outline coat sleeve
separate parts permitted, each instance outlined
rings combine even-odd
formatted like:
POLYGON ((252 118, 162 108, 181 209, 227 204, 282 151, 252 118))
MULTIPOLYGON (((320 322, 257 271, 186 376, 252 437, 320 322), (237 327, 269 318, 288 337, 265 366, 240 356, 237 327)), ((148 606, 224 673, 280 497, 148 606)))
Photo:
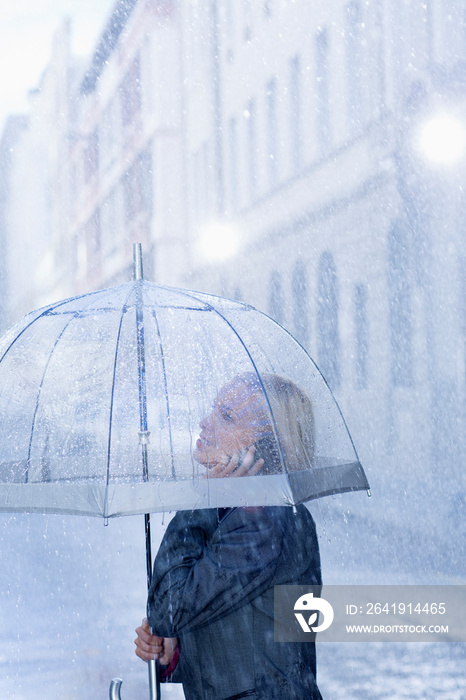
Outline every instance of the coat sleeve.
POLYGON ((236 508, 229 512, 225 518, 218 523, 216 510, 200 510, 187 513, 178 513, 168 527, 155 561, 152 582, 148 598, 148 619, 154 633, 166 637, 177 636, 185 630, 192 630, 220 619, 241 607, 270 587, 282 551, 284 528, 277 508, 236 508))

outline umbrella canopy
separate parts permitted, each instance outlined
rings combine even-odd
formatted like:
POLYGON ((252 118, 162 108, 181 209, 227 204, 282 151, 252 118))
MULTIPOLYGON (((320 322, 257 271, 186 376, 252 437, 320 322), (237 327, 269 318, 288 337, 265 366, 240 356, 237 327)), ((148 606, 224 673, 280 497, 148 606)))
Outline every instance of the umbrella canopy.
POLYGON ((139 278, 129 283, 56 303, 27 315, 6 334, 0 344, 0 511, 54 512, 108 517, 151 512, 212 507, 296 504, 328 494, 369 488, 368 483, 337 403, 315 363, 293 337, 270 318, 248 305, 206 294, 159 286, 139 278), (206 478, 206 469, 192 458, 201 420, 210 412, 212 403, 222 387, 238 377, 254 379, 271 427, 270 435, 275 467, 253 476, 229 479, 206 478), (297 385, 308 396, 312 406, 312 447, 297 467, 280 435, 270 377, 280 377, 297 385))

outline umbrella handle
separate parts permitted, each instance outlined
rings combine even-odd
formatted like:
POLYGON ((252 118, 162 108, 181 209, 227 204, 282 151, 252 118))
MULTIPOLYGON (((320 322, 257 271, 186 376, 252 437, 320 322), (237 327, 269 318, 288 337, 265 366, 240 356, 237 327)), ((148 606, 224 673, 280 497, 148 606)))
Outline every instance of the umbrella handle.
MULTIPOLYGON (((156 662, 152 660, 148 662, 149 684, 150 700, 160 700, 160 685, 156 667, 156 662)), ((122 683, 122 679, 116 678, 111 681, 109 692, 109 700, 121 700, 120 690, 122 683)))
POLYGON ((122 680, 118 678, 114 678, 116 679, 112 679, 110 686, 109 692, 109 696, 110 700, 121 700, 120 689, 122 684, 122 680))

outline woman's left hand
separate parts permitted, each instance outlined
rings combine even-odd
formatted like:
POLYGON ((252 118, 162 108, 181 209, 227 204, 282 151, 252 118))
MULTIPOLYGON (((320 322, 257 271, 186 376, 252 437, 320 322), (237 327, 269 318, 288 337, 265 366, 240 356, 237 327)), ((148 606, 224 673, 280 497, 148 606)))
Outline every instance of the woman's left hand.
POLYGON ((248 450, 243 460, 239 464, 239 452, 235 452, 231 457, 226 454, 223 461, 210 468, 205 478, 218 478, 231 477, 250 476, 258 474, 261 470, 264 464, 264 459, 260 459, 255 462, 255 453, 256 449, 253 444, 248 450))

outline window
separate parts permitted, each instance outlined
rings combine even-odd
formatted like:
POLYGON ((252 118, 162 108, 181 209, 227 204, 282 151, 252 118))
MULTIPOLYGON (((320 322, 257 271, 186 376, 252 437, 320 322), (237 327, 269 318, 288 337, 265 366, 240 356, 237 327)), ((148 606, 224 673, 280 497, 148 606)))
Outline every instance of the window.
POLYGON ((99 136, 97 127, 92 134, 88 137, 86 145, 83 152, 84 162, 84 179, 86 183, 91 182, 96 178, 99 168, 99 136))
POLYGON ((406 226, 403 221, 398 221, 391 230, 388 237, 388 277, 390 341, 391 375, 393 385, 399 387, 409 387, 413 385, 413 339, 411 285, 408 272, 407 243, 407 235, 406 226))
POLYGON ((284 321, 284 299, 282 282, 280 273, 274 271, 271 275, 269 287, 269 302, 268 306, 269 314, 274 320, 283 325, 284 321))
POLYGON ((149 147, 147 149, 141 152, 138 157, 140 175, 141 177, 141 198, 142 211, 146 214, 148 218, 151 218, 153 214, 153 182, 152 159, 152 153, 149 147))
POLYGON ((201 216, 206 216, 210 214, 213 208, 213 192, 211 178, 211 160, 210 147, 208 142, 204 141, 201 147, 200 156, 200 168, 198 176, 200 183, 200 212, 201 216))
POLYGON ((101 146, 101 159, 103 168, 105 169, 112 165, 117 155, 119 134, 119 126, 118 101, 114 99, 110 101, 103 114, 101 122, 100 134, 101 146))
MULTIPOLYGON (((78 193, 78 169, 76 161, 70 161, 70 193, 78 193)), ((69 198, 70 210, 74 218, 76 214, 77 208, 77 198, 78 197, 74 196, 69 198)))
POLYGON ((125 211, 125 220, 128 225, 140 213, 145 213, 149 218, 152 214, 152 184, 151 155, 149 151, 141 152, 125 174, 123 180, 125 211))
POLYGON ((140 70, 140 59, 138 54, 131 64, 123 79, 120 87, 121 95, 121 115, 123 127, 128 127, 133 126, 139 121, 135 118, 139 115, 142 105, 140 70))
POLYGON ((316 40, 316 119, 317 141, 320 154, 323 155, 328 151, 330 144, 330 114, 329 81, 328 69, 329 59, 327 30, 323 29, 318 34, 316 40))
POLYGON ((278 178, 278 160, 277 105, 277 80, 274 78, 268 83, 266 93, 266 112, 267 134, 267 149, 268 165, 269 183, 272 188, 277 184, 278 178))
POLYGON ((238 138, 237 121, 235 118, 231 118, 229 124, 229 151, 230 193, 229 200, 232 213, 236 212, 238 208, 238 138))
POLYGON ((301 69, 299 55, 291 59, 290 66, 290 135, 292 162, 292 169, 296 174, 301 167, 302 155, 301 115, 301 69))
POLYGON ((100 264, 101 244, 100 235, 101 237, 100 220, 100 210, 97 209, 88 222, 85 229, 85 241, 87 257, 87 272, 91 274, 98 271, 100 264))
POLYGON ((248 105, 246 112, 247 126, 247 146, 248 168, 248 174, 249 194, 251 199, 254 199, 257 189, 257 179, 256 146, 256 122, 255 105, 254 100, 250 99, 248 105))
POLYGON ((136 166, 134 164, 125 174, 123 178, 123 182, 125 213, 125 220, 126 224, 130 224, 135 217, 140 207, 140 200, 141 196, 140 187, 140 183, 136 166))
POLYGON ((339 296, 337 276, 333 256, 327 251, 322 254, 319 262, 318 275, 317 320, 317 338, 318 360, 320 369, 332 389, 340 388, 341 380, 340 355, 339 320, 339 296))
POLYGON ((195 150, 192 154, 191 159, 191 172, 192 194, 192 203, 194 220, 198 222, 201 218, 202 196, 202 190, 200 182, 200 163, 201 159, 199 150, 195 150))
POLYGON ((193 152, 191 161, 193 209, 196 221, 200 222, 208 218, 213 209, 213 191, 211 183, 211 164, 210 159, 211 153, 209 142, 205 141, 200 144, 198 149, 193 152))
POLYGON ((116 242, 115 233, 115 188, 106 197, 101 206, 101 229, 102 251, 104 255, 110 255, 114 250, 116 242))
POLYGON ((354 291, 354 297, 353 301, 354 307, 354 325, 355 347, 354 358, 355 380, 355 387, 358 389, 366 389, 368 384, 368 330, 367 307, 367 289, 365 285, 356 285, 354 291))
POLYGON ((293 331, 296 338, 303 346, 307 346, 309 339, 309 320, 308 297, 307 277, 305 265, 302 261, 298 261, 294 267, 292 279, 293 318, 293 331))
POLYGON ((360 131, 361 125, 366 121, 365 87, 365 64, 363 27, 359 2, 354 0, 347 5, 346 12, 346 33, 347 71, 349 132, 355 134, 360 131))

